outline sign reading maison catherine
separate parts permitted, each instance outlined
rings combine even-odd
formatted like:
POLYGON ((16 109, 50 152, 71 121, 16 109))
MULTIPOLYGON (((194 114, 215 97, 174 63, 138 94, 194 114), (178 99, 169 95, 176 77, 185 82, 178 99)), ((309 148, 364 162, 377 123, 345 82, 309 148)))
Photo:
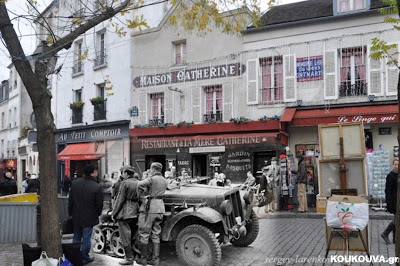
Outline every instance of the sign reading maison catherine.
POLYGON ((145 87, 161 85, 177 83, 188 82, 200 80, 220 78, 227 77, 239 76, 243 74, 246 70, 245 65, 238 63, 232 63, 223 65, 206 67, 189 69, 177 70, 172 71, 168 73, 163 73, 151 75, 137 76, 133 81, 133 85, 138 88, 139 87, 145 87))
POLYGON ((297 58, 296 66, 297 74, 297 80, 298 82, 319 80, 323 78, 323 57, 321 56, 315 56, 311 57, 297 58))

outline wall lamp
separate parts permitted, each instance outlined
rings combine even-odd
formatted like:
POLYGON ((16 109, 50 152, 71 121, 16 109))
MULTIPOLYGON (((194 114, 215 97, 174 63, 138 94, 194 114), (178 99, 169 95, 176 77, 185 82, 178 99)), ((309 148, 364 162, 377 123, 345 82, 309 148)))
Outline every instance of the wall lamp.
POLYGON ((302 104, 302 100, 297 100, 296 104, 298 105, 296 106, 301 106, 302 104))
POLYGON ((370 102, 374 101, 375 97, 375 95, 369 95, 368 97, 369 101, 372 101, 370 102))

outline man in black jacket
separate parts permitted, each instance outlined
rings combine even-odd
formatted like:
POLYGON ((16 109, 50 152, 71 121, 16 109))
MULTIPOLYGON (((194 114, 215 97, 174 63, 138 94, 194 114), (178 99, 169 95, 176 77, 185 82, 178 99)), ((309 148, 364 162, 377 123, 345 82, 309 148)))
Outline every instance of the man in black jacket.
POLYGON ((74 228, 74 232, 73 243, 82 241, 82 252, 83 264, 91 263, 94 259, 89 256, 89 252, 91 247, 91 238, 93 230, 93 227, 99 223, 99 216, 101 215, 103 206, 103 195, 101 186, 97 182, 98 171, 96 166, 90 164, 85 166, 84 171, 84 177, 76 180, 72 182, 72 185, 69 198, 69 215, 72 216, 74 228))
POLYGON ((393 221, 391 221, 385 230, 381 235, 381 236, 388 245, 390 242, 388 238, 388 236, 392 231, 393 233, 393 243, 395 243, 395 224, 397 200, 397 187, 398 169, 399 161, 398 159, 394 159, 393 164, 393 168, 391 172, 387 175, 386 180, 385 192, 386 196, 387 210, 390 213, 394 214, 394 216, 393 221))
POLYGON ((11 172, 8 172, 4 174, 4 176, 3 180, 0 181, 0 196, 4 196, 13 194, 17 194, 17 187, 16 183, 14 179, 12 179, 12 175, 11 172))

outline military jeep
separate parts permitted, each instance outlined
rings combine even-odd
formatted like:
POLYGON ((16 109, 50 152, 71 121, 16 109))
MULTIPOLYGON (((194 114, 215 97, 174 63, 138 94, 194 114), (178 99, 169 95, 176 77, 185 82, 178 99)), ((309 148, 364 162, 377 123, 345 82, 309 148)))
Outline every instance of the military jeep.
POLYGON ((175 241, 176 251, 179 258, 185 265, 198 266, 206 266, 219 265, 222 254, 220 245, 223 243, 231 243, 235 246, 243 247, 251 244, 257 237, 259 229, 259 224, 258 219, 255 213, 252 209, 253 195, 251 191, 242 192, 239 188, 228 188, 211 186, 199 184, 186 184, 179 187, 169 190, 163 195, 166 211, 162 226, 161 239, 164 241, 175 241))

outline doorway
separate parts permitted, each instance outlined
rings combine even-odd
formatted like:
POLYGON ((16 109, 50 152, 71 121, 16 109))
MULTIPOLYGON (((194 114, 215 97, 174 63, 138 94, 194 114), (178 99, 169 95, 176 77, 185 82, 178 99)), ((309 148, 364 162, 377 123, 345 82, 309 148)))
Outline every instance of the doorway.
POLYGON ((165 167, 166 161, 166 156, 164 155, 146 155, 145 158, 145 170, 151 169, 150 168, 150 167, 153 162, 157 162, 161 163, 163 167, 162 172, 163 176, 166 169, 166 165, 165 167))
POLYGON ((193 177, 202 176, 207 176, 207 155, 205 154, 195 154, 197 155, 192 155, 193 176, 193 177))

